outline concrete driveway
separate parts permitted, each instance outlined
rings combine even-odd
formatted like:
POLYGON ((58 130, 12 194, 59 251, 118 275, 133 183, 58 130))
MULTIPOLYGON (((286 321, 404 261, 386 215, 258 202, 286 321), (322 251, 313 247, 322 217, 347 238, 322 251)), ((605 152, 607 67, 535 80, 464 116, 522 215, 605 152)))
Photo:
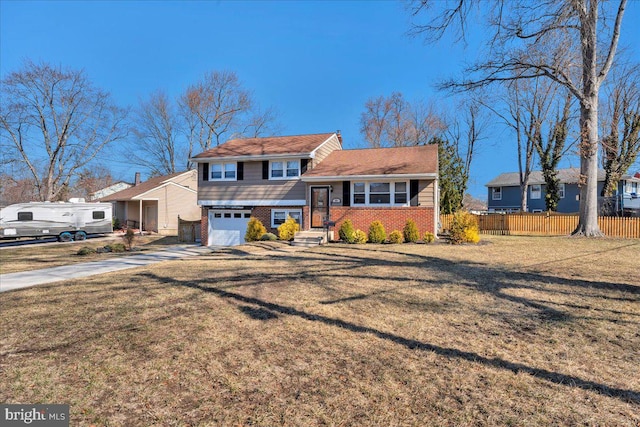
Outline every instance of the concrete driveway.
POLYGON ((0 292, 8 291, 43 284, 66 280, 74 279, 148 265, 150 264, 192 256, 211 253, 215 248, 193 245, 183 245, 171 247, 161 251, 145 254, 139 254, 91 262, 75 264, 44 269, 13 273, 0 275, 0 292))

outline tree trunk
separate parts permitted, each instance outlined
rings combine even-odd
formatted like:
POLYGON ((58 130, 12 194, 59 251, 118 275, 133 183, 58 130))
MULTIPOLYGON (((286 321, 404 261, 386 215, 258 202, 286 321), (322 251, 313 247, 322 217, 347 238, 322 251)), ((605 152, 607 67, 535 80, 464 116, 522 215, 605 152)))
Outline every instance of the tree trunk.
POLYGON ((577 228, 572 234, 590 237, 598 237, 603 235, 599 228, 598 221, 598 194, 597 190, 598 172, 597 145, 598 141, 597 116, 598 112, 597 107, 598 99, 597 94, 591 96, 588 103, 581 102, 581 116, 580 120, 581 130, 581 136, 580 151, 581 155, 580 168, 580 199, 579 222, 577 228))

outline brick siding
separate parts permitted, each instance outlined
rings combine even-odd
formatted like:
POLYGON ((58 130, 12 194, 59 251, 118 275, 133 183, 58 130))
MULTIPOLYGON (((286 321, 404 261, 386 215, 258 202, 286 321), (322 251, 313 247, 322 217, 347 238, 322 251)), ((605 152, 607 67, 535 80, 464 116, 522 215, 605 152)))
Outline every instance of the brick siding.
POLYGON ((402 231, 408 219, 413 219, 417 226, 421 235, 427 231, 436 234, 434 223, 434 209, 430 207, 340 207, 335 206, 331 208, 331 220, 336 222, 335 230, 337 237, 337 232, 344 221, 348 219, 352 221, 354 228, 359 229, 367 233, 370 225, 375 220, 381 221, 385 228, 387 234, 395 230, 402 231))

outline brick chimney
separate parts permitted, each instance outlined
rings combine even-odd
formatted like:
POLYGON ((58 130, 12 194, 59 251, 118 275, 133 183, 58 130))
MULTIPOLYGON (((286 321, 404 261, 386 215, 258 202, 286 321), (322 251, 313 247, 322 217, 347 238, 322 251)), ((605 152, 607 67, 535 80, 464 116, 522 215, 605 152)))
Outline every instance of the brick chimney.
POLYGON ((135 175, 134 186, 136 186, 140 184, 141 182, 141 177, 140 172, 136 172, 135 175))

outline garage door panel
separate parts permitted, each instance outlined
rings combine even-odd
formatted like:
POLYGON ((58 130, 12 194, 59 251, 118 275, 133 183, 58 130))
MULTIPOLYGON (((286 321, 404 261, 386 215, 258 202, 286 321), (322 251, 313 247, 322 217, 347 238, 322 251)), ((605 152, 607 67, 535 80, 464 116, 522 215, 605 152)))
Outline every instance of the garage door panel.
POLYGON ((241 211, 209 210, 209 245, 232 246, 244 243, 244 237, 249 219, 250 215, 250 211, 241 211))

